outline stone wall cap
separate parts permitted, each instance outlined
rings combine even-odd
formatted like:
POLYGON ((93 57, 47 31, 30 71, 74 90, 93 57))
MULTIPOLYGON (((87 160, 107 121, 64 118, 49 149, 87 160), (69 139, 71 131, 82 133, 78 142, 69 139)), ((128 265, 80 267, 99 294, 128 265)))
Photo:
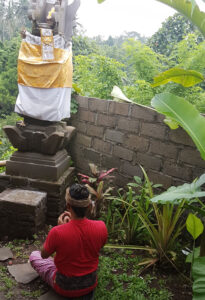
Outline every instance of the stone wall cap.
POLYGON ((5 202, 17 203, 19 204, 33 206, 37 206, 47 195, 47 193, 43 192, 34 191, 21 189, 7 189, 1 193, 0 194, 0 202, 4 201, 5 202))

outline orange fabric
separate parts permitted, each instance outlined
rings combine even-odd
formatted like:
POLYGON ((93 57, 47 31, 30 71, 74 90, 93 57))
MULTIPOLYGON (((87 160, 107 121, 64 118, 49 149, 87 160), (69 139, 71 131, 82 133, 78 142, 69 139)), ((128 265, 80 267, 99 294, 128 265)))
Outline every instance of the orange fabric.
POLYGON ((73 71, 72 60, 72 55, 71 51, 61 49, 57 48, 54 48, 54 60, 50 61, 42 61, 42 52, 41 45, 36 45, 28 43, 23 41, 19 52, 18 63, 18 83, 27 86, 42 88, 72 87, 72 75, 73 71))

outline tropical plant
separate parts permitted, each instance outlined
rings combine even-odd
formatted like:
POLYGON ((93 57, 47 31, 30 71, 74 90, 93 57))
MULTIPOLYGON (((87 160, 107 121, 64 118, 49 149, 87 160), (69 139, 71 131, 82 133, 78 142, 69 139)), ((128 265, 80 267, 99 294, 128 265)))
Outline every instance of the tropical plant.
MULTIPOLYGON (((177 129, 180 125, 190 136, 198 149, 200 153, 202 158, 205 159, 205 133, 204 129, 205 123, 205 119, 193 105, 184 99, 173 94, 169 93, 162 93, 158 94, 152 99, 151 104, 158 112, 166 115, 165 123, 172 129, 177 129)), ((185 70, 178 68, 173 68, 157 76, 154 80, 153 86, 157 86, 172 81, 179 83, 186 87, 191 86, 204 80, 203 75, 195 71, 189 70, 185 70)))
POLYGON ((103 203, 105 197, 109 196, 111 191, 113 188, 109 186, 109 187, 106 188, 105 184, 105 180, 108 180, 114 177, 112 176, 108 175, 117 169, 113 168, 107 171, 99 171, 97 166, 94 164, 90 163, 89 165, 92 176, 90 176, 79 173, 78 174, 82 183, 86 185, 89 191, 94 198, 93 199, 93 203, 94 205, 92 213, 93 217, 98 218, 99 218, 101 209, 102 209, 103 203))
MULTIPOLYGON (((184 211, 183 202, 177 207, 172 204, 159 205, 154 203, 151 204, 150 199, 154 197, 153 187, 144 169, 142 167, 142 171, 143 171, 146 189, 146 198, 142 193, 144 201, 140 202, 139 198, 129 202, 122 199, 117 199, 126 205, 125 217, 130 210, 136 211, 138 217, 143 225, 143 227, 146 231, 147 237, 146 246, 125 246, 126 248, 143 250, 149 252, 150 256, 144 259, 140 264, 148 267, 154 264, 159 261, 162 262, 166 260, 170 261, 175 258, 176 254, 174 251, 176 247, 176 241, 185 226, 180 219, 184 211), (150 206, 154 213, 150 213, 150 206)), ((109 245, 109 247, 114 248, 123 248, 123 246, 109 245)))
MULTIPOLYGON (((186 222, 186 226, 188 231, 192 236, 194 240, 194 244, 193 248, 192 257, 190 261, 192 264, 192 276, 194 280, 193 287, 193 300, 204 299, 205 295, 205 287, 204 289, 205 281, 205 259, 204 255, 205 251, 204 238, 204 227, 200 219, 193 214, 189 214, 186 222), (196 257, 195 254, 195 241, 201 234, 200 256, 196 257)), ((205 204, 198 198, 205 197, 205 191, 201 190, 201 188, 205 182, 205 173, 199 179, 194 181, 190 184, 185 184, 181 186, 169 188, 167 191, 157 196, 152 198, 151 201, 156 204, 160 203, 164 205, 170 204, 180 205, 184 202, 184 207, 192 211, 196 214, 197 213, 203 217, 205 216, 205 204)))

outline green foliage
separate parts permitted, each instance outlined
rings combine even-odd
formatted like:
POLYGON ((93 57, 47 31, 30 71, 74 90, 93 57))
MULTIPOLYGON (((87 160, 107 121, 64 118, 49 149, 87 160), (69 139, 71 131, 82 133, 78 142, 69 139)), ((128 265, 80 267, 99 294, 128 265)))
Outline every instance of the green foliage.
POLYGON ((205 125, 205 117, 201 116, 197 109, 191 104, 182 98, 169 93, 164 93, 156 95, 152 100, 151 103, 154 108, 160 113, 165 114, 169 118, 179 124, 190 136, 198 149, 200 153, 202 158, 205 159, 205 133, 204 129, 205 125))
POLYGON ((194 260, 194 261, 192 269, 192 275, 194 280, 193 287, 193 300, 201 300, 205 298, 205 257, 199 257, 194 260))
POLYGON ((125 52, 126 57, 126 61, 129 74, 129 77, 133 80, 139 79, 144 80, 148 82, 151 82, 153 77, 158 74, 158 73, 164 69, 164 67, 162 64, 163 57, 155 53, 152 49, 145 45, 140 42, 133 39, 129 39, 123 43, 123 48, 125 52))
POLYGON ((184 39, 184 37, 191 33, 196 33, 197 37, 197 43, 203 39, 202 37, 191 22, 186 18, 182 15, 176 13, 174 16, 170 17, 164 22, 163 21, 162 26, 148 41, 148 45, 157 53, 164 54, 162 55, 170 56, 173 50, 178 43, 184 39))
POLYGON ((154 77, 154 82, 152 85, 152 87, 154 87, 165 84, 171 81, 177 83, 178 83, 185 87, 189 87, 199 83, 203 81, 204 79, 203 75, 200 73, 193 70, 186 70, 176 67, 174 67, 164 72, 159 74, 158 76, 154 77))
POLYGON ((135 84, 123 86, 123 91, 129 99, 130 99, 136 103, 144 105, 150 106, 150 102, 152 98, 153 98, 155 93, 154 90, 149 82, 147 82, 144 80, 137 80, 133 83, 135 84))
POLYGON ((188 216, 188 217, 186 221, 186 226, 187 230, 192 236, 195 241, 202 233, 204 229, 204 227, 200 219, 193 214, 191 212, 188 216))
POLYGON ((93 97, 108 99, 110 98, 110 94, 114 85, 121 87, 123 82, 123 78, 127 75, 121 70, 123 66, 122 64, 112 59, 103 56, 92 54, 93 55, 84 56, 80 55, 75 57, 75 66, 74 81, 78 86, 81 90, 83 95, 93 97))

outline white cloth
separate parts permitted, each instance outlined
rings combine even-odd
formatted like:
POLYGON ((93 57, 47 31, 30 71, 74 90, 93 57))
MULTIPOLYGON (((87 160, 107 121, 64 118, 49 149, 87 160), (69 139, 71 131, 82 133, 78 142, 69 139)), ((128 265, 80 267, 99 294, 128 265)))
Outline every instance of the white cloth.
POLYGON ((50 121, 60 121, 65 118, 70 118, 70 108, 71 92, 71 88, 53 88, 47 89, 37 88, 25 86, 18 84, 19 92, 16 102, 15 108, 15 112, 24 115, 37 119, 41 120, 50 121))

